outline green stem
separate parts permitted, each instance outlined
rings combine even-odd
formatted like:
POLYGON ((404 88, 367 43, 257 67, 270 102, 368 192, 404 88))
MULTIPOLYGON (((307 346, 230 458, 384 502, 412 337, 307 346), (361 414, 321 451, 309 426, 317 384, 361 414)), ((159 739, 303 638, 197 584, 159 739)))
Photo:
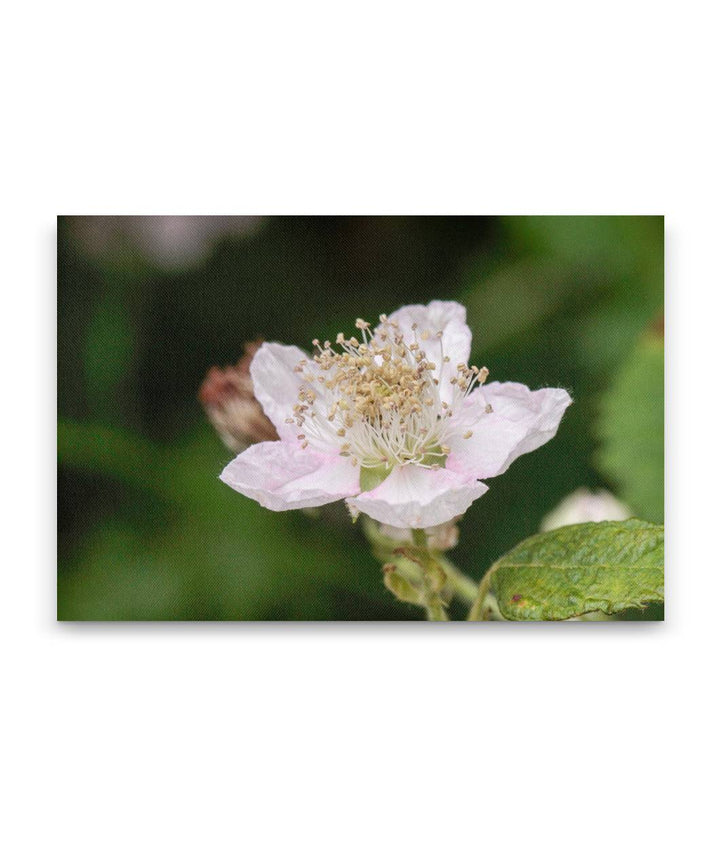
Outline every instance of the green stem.
POLYGON ((478 593, 478 583, 459 570, 454 564, 444 557, 438 557, 438 561, 442 566, 456 594, 469 605, 474 603, 478 593))
POLYGON ((419 548, 418 552, 422 560, 422 573, 423 601, 426 611, 427 619, 431 621, 449 621, 448 616, 439 594, 432 586, 429 573, 431 569, 429 563, 433 562, 438 565, 437 561, 431 556, 427 546, 427 533, 421 529, 413 529, 413 542, 419 548))
POLYGON ((477 595, 469 614, 467 620, 472 621, 481 621, 485 620, 483 606, 490 589, 491 579, 493 568, 491 567, 483 577, 477 590, 477 595))
POLYGON ((425 605, 428 620, 433 621, 449 621, 449 617, 438 596, 434 595, 433 597, 429 598, 425 605))
POLYGON ((413 529, 412 532, 413 542, 416 546, 426 548, 427 546, 427 534, 424 529, 413 529))

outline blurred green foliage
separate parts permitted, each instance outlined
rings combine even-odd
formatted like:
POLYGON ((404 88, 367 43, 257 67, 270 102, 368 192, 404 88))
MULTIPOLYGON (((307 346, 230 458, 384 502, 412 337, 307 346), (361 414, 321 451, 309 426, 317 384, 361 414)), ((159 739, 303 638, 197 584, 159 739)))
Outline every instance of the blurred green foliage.
POLYGON ((597 455, 598 468, 617 486, 618 493, 637 514, 646 520, 659 522, 663 520, 664 501, 664 345, 663 338, 655 331, 643 336, 636 347, 619 369, 615 378, 602 398, 598 428, 600 443, 597 455))
MULTIPOLYGON (((474 337, 473 360, 490 368, 492 379, 569 388, 574 400, 554 441, 515 463, 466 514, 452 561, 475 577, 521 540, 536 531, 543 515, 577 486, 607 486, 654 521, 662 515, 662 453, 628 481, 618 454, 626 440, 613 434, 613 425, 633 422, 633 408, 648 395, 611 395, 607 391, 635 384, 627 367, 647 331, 663 314, 663 220, 658 217, 282 217, 265 219, 245 234, 219 235, 198 258, 170 267, 155 260, 144 242, 99 240, 82 218, 66 217, 58 224, 58 552, 58 616, 71 620, 244 619, 417 619, 413 607, 396 602, 382 584, 381 571, 361 533, 339 505, 314 512, 270 513, 224 486, 216 477, 231 456, 208 425, 197 401, 197 389, 210 365, 236 362, 244 342, 259 337, 308 347, 310 340, 350 331, 357 316, 373 319, 406 303, 455 298, 466 304, 474 337)), ((644 423, 651 446, 663 448, 656 417, 644 423)))

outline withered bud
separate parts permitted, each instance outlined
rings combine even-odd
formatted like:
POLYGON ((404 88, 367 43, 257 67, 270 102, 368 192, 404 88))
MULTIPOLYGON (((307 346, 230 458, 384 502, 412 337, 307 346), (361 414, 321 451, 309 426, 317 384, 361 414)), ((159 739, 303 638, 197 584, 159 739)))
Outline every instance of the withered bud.
POLYGON ((260 404, 255 397, 252 381, 249 370, 252 359, 262 344, 262 339, 245 344, 243 356, 236 365, 223 368, 213 367, 209 370, 199 390, 198 397, 203 406, 210 421, 227 447, 237 453, 242 451, 254 443, 279 439, 275 428, 264 413, 260 404))

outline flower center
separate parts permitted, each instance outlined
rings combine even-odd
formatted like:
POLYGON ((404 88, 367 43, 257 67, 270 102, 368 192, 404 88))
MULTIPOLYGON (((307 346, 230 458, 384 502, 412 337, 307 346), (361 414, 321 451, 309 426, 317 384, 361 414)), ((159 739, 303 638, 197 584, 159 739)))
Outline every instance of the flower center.
MULTIPOLYGON (((442 331, 417 330, 417 325, 412 325, 412 341, 407 341, 397 324, 383 315, 374 331, 368 322, 358 318, 355 325, 362 332, 362 341, 338 334, 334 348, 330 342, 313 341, 316 351, 311 361, 303 360, 295 369, 304 378, 292 416, 286 422, 298 424, 303 447, 312 444, 339 446, 341 453, 363 468, 366 483, 379 483, 393 467, 412 463, 424 467, 441 467, 450 451, 447 442, 453 433, 464 430, 459 420, 451 420, 453 414, 477 384, 483 384, 489 370, 460 364, 451 369, 449 356, 444 354, 442 331), (433 339, 439 342, 440 365, 430 361, 423 347, 433 339), (451 371, 449 401, 442 399, 443 380, 451 371)), ((473 431, 465 431, 461 436, 470 437, 473 431)))

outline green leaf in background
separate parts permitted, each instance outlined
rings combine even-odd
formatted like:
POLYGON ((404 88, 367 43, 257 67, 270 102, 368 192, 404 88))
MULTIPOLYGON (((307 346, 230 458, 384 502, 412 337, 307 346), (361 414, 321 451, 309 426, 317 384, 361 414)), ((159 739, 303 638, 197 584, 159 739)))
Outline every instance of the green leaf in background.
POLYGON ((474 346, 478 351, 478 357, 499 356, 508 345, 528 346, 533 336, 551 337, 572 355, 574 365, 595 373, 613 370, 633 346, 639 334, 663 308, 663 217, 516 217, 499 218, 500 235, 495 254, 482 251, 467 261, 463 268, 461 301, 468 307, 468 321, 475 334, 474 346))
POLYGON ((508 620, 562 620, 597 611, 609 614, 664 601, 664 530, 662 526, 634 519, 629 521, 577 524, 527 538, 495 563, 488 572, 501 615, 508 620))
POLYGON ((601 443, 597 456, 597 467, 615 487, 618 494, 636 514, 655 522, 663 521, 664 489, 664 342, 661 336, 655 333, 643 336, 636 349, 620 370, 601 400, 598 432, 601 443))
POLYGON ((496 270, 485 273, 477 261, 470 265, 464 275, 467 288, 461 299, 467 308, 469 325, 477 334, 478 342, 474 344, 480 353, 486 354, 507 345, 517 338, 525 336, 554 316, 572 300, 583 299, 586 303, 595 299, 603 293, 604 282, 596 276, 588 276, 569 266, 560 268, 553 261, 532 258, 509 262, 496 270))

